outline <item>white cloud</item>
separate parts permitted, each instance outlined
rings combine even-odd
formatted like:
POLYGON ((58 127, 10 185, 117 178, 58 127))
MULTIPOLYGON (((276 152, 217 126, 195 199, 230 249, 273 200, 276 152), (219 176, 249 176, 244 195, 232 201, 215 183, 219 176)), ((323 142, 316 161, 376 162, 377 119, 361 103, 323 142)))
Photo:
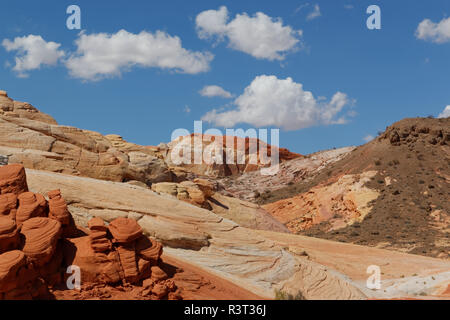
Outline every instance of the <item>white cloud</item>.
POLYGON ((100 33, 87 35, 82 33, 75 42, 77 49, 76 53, 71 55, 66 62, 66 66, 73 77, 89 80, 98 80, 107 77, 119 76, 123 72, 134 66, 145 67, 155 67, 165 69, 172 69, 179 72, 193 74, 208 71, 210 61, 214 58, 210 52, 194 52, 183 48, 180 38, 176 36, 171 36, 161 30, 154 33, 142 31, 138 34, 134 34, 122 29, 114 34, 100 33))
POLYGON ((445 118, 450 117, 450 105, 447 105, 443 111, 438 115, 438 118, 445 118))
POLYGON ((20 77, 26 77, 29 75, 25 72, 38 69, 43 65, 53 66, 66 54, 63 50, 59 50, 60 44, 58 43, 45 41, 40 35, 30 35, 29 36, 17 37, 12 41, 8 39, 4 39, 2 42, 2 46, 8 51, 17 51, 17 54, 15 58, 15 64, 12 69, 17 72, 20 77))
POLYGON ((315 4, 313 9, 314 10, 310 12, 306 18, 308 21, 312 20, 321 16, 320 8, 318 4, 315 4))
POLYGON ((296 14, 301 11, 305 8, 309 6, 309 3, 306 3, 302 4, 298 7, 295 9, 294 14, 296 14))
POLYGON ((321 124, 341 124, 346 122, 345 117, 338 117, 339 112, 350 102, 346 94, 339 92, 335 93, 330 102, 322 101, 317 101, 311 92, 303 90, 303 84, 294 82, 291 78, 279 79, 275 76, 262 75, 256 77, 240 96, 235 99, 234 104, 237 107, 233 110, 223 111, 215 109, 205 114, 201 119, 223 127, 232 127, 239 123, 247 123, 256 127, 273 126, 282 128, 286 130, 296 130, 321 124))
POLYGON ((370 135, 365 136, 363 139, 365 142, 368 142, 374 139, 374 136, 370 135))
POLYGON ((436 43, 444 43, 450 41, 450 17, 446 19, 442 19, 439 23, 435 23, 428 19, 423 20, 418 26, 415 34, 418 39, 430 41, 436 43))
POLYGON ((297 49, 297 45, 300 41, 299 38, 302 34, 302 30, 294 30, 289 26, 283 26, 283 22, 280 18, 274 19, 261 12, 257 12, 253 17, 246 14, 248 13, 237 14, 235 18, 228 22, 228 12, 227 7, 223 6, 216 10, 210 10, 204 11, 197 15, 196 20, 196 27, 198 35, 201 39, 206 39, 216 37, 220 42, 228 37, 228 46, 233 49, 247 53, 259 59, 278 60, 283 60, 286 53, 297 49))
POLYGON ((232 94, 219 86, 215 85, 211 85, 203 87, 203 89, 199 91, 200 95, 207 97, 216 97, 231 98, 232 96, 232 94))

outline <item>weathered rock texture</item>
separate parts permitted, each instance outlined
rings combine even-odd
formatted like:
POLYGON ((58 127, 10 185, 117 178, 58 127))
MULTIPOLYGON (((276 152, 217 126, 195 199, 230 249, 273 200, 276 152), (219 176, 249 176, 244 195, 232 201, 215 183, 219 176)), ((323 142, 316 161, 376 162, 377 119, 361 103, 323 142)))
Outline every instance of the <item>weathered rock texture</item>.
POLYGON ((450 118, 412 118, 399 121, 391 125, 375 139, 354 149, 341 159, 329 165, 306 181, 298 181, 281 189, 270 191, 264 195, 264 203, 275 203, 267 206, 284 215, 290 210, 289 220, 295 224, 299 221, 299 228, 293 227, 304 235, 365 245, 382 247, 417 254, 449 259, 450 255, 449 227, 450 205, 448 198, 450 191, 450 118), (354 187, 359 185, 359 190, 369 195, 379 194, 369 205, 371 209, 363 214, 364 218, 347 224, 336 230, 337 225, 333 219, 326 220, 302 231, 300 220, 310 212, 316 214, 321 210, 339 214, 352 207, 351 203, 344 201, 349 199, 358 206, 358 201, 353 201, 354 187), (349 181, 350 176, 356 183, 349 184, 349 189, 338 192, 343 196, 340 201, 336 192, 343 181, 349 181), (338 205, 332 210, 323 200, 327 198, 338 205), (356 182, 357 177, 366 177, 363 184, 356 182), (374 176, 369 177, 370 172, 377 172, 374 176), (323 204, 322 208, 318 208, 318 204, 323 204), (294 220, 296 211, 298 220, 294 220))
POLYGON ((0 232, 0 299, 18 299, 51 298, 50 290, 54 287, 64 285, 65 273, 67 266, 75 265, 80 268, 82 283, 100 283, 112 285, 119 284, 141 285, 145 279, 145 284, 141 290, 141 295, 155 299, 180 299, 179 291, 173 281, 160 267, 161 263, 162 245, 144 236, 141 227, 131 218, 116 218, 107 227, 102 219, 95 218, 88 222, 89 229, 87 237, 76 227, 73 218, 59 189, 48 192, 49 202, 41 194, 28 191, 24 167, 16 164, 0 168, 1 193, 0 232))
POLYGON ((273 216, 288 227, 292 232, 296 233, 310 228, 314 225, 325 222, 329 222, 329 231, 337 230, 351 225, 355 222, 361 222, 370 211, 371 207, 369 202, 376 200, 380 193, 363 185, 376 175, 377 171, 368 171, 360 175, 347 175, 343 176, 336 182, 330 185, 314 187, 307 192, 294 197, 268 204, 263 206, 273 216))
POLYGON ((168 194, 178 199, 204 209, 210 210, 219 216, 231 220, 244 227, 255 229, 269 230, 283 232, 289 232, 289 230, 281 223, 275 219, 267 212, 258 205, 232 197, 226 196, 218 192, 218 184, 212 180, 195 178, 193 181, 184 181, 180 183, 170 183, 166 182, 153 184, 151 189, 160 194, 168 194))
POLYGON ((279 158, 279 162, 282 162, 300 157, 300 154, 293 153, 286 149, 271 146, 256 138, 245 138, 221 136, 216 136, 200 134, 190 134, 192 135, 179 137, 166 145, 160 145, 160 150, 169 166, 174 167, 180 167, 187 171, 201 176, 220 177, 234 175, 241 173, 255 171, 270 166, 272 152, 277 148, 279 158), (201 163, 196 163, 196 158, 203 159, 201 163), (213 162, 212 159, 218 159, 222 159, 221 163, 218 161, 213 162), (186 159, 180 163, 182 158, 186 159))
MULTIPOLYGON (((147 185, 159 182, 180 182, 186 180, 191 180, 199 176, 227 176, 257 170, 268 165, 263 159, 263 154, 259 150, 264 145, 267 150, 267 158, 271 155, 273 147, 255 139, 232 137, 234 146, 229 144, 226 137, 217 137, 205 135, 200 136, 201 144, 204 151, 213 150, 217 145, 217 141, 224 140, 223 154, 231 159, 230 152, 234 152, 233 164, 206 164, 203 160, 202 164, 175 164, 172 158, 172 151, 180 147, 194 151, 194 139, 197 135, 182 137, 168 144, 161 144, 157 147, 149 146, 142 146, 125 141, 121 136, 114 134, 104 136, 97 132, 60 125, 51 117, 41 112, 29 104, 12 100, 3 90, 0 96, 0 147, 1 163, 19 163, 29 168, 89 177, 105 180, 126 182, 131 181, 138 181, 147 185), (244 153, 238 156, 237 148, 242 144, 244 153), (258 149, 254 151, 251 146, 254 141, 258 149), (254 157, 258 160, 254 164, 249 160, 254 157)), ((280 162, 300 157, 299 155, 282 148, 278 148, 280 162)))
POLYGON ((8 157, 8 163, 21 163, 24 167, 91 177, 105 180, 120 181, 138 180, 147 184, 163 181, 172 181, 174 176, 169 170, 157 148, 145 147, 126 142, 120 136, 114 135, 104 136, 96 132, 60 125, 51 117, 40 112, 30 104, 14 101, 3 91, 0 97, 0 155, 8 157))
MULTIPOLYGON (((253 292, 262 297, 273 298, 275 289, 279 289, 304 292, 307 299, 365 299, 365 295, 342 275, 305 261, 272 241, 259 235, 253 230, 241 227, 231 220, 225 219, 210 211, 192 205, 166 195, 159 195, 148 189, 121 183, 108 182, 92 179, 32 170, 27 170, 29 188, 35 192, 50 188, 59 188, 70 204, 69 207, 77 223, 87 225, 93 217, 100 217, 105 221, 111 222, 118 218, 136 219, 144 234, 154 237, 164 245, 165 255, 174 256, 180 260, 190 262, 200 268, 211 272, 253 292), (298 281, 303 277, 308 277, 307 281, 298 281), (325 278, 327 285, 322 285, 325 278)), ((118 254, 127 262, 132 250, 128 245, 118 254)), ((133 277, 134 264, 129 269, 129 276, 133 277)), ((136 229, 130 225, 130 230, 136 229)), ((86 247, 90 240, 86 240, 86 247)))
MULTIPOLYGON (((322 151, 302 157, 298 157, 281 163, 277 172, 272 175, 261 175, 259 171, 247 172, 239 175, 222 178, 217 181, 220 187, 219 192, 226 195, 230 194, 241 199, 259 203, 263 203, 268 201, 273 202, 279 199, 275 198, 271 199, 270 196, 276 195, 275 191, 299 182, 306 183, 331 164, 340 160, 355 148, 353 147, 344 147, 344 148, 322 151)), ((282 196, 282 193, 277 195, 282 196)))

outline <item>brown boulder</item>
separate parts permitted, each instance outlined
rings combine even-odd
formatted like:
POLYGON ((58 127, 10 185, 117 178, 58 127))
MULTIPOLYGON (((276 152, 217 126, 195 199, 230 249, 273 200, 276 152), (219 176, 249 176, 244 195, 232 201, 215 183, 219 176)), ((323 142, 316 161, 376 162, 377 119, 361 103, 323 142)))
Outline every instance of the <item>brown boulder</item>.
POLYGON ((35 194, 31 192, 25 192, 18 195, 19 205, 16 215, 16 221, 19 226, 27 220, 31 218, 38 217, 45 217, 47 214, 47 202, 44 197, 40 194, 35 194))
POLYGON ((24 192, 28 192, 28 188, 26 180, 25 170, 23 165, 17 164, 13 164, 1 167, 0 168, 0 194, 13 193, 17 195, 24 192))
POLYGON ((109 229, 115 241, 119 243, 126 243, 131 242, 139 238, 142 234, 142 229, 136 221, 132 219, 120 217, 112 221, 109 225, 109 229))

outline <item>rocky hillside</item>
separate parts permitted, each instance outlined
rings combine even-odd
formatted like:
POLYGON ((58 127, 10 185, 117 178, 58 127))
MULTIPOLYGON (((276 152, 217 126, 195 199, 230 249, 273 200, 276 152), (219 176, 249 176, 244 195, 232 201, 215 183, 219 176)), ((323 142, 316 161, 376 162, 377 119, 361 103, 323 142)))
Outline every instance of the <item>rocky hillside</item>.
POLYGON ((7 157, 9 163, 21 163, 26 167, 114 181, 124 181, 137 180, 146 183, 165 181, 172 181, 174 178, 161 156, 154 148, 140 146, 126 142, 120 136, 114 135, 104 136, 96 132, 78 129, 73 127, 58 125, 54 119, 42 113, 27 103, 14 101, 7 96, 6 92, 0 91, 0 155, 7 157))
POLYGON ((449 238, 450 208, 448 199, 450 194, 450 118, 442 119, 416 118, 402 120, 387 128, 385 132, 372 141, 355 149, 342 159, 328 166, 312 179, 295 183, 284 188, 267 194, 264 200, 265 208, 294 232, 312 236, 365 245, 386 247, 423 255, 445 257, 449 255, 450 242, 449 238))
MULTIPOLYGON (((255 155, 250 146, 254 141, 257 146, 266 145, 269 158, 273 147, 258 140, 252 140, 233 137, 233 145, 227 145, 228 137, 218 137, 205 135, 193 135, 181 137, 167 144, 162 143, 158 146, 142 146, 127 142, 117 134, 103 135, 95 131, 84 130, 69 126, 58 125, 56 120, 27 103, 15 101, 9 97, 5 91, 0 91, 0 163, 20 163, 29 168, 89 177, 112 181, 138 181, 148 185, 160 182, 179 182, 187 180, 192 180, 198 177, 214 177, 234 175, 257 170, 268 165, 261 162, 261 156, 257 150, 255 155), (219 140, 223 140, 224 164, 195 164, 193 160, 195 150, 194 145, 195 139, 199 139, 204 150, 213 150, 219 140), (179 150, 190 153, 192 158, 192 164, 174 164, 172 157, 173 150, 179 150), (231 151, 236 151, 241 142, 245 152, 242 156, 242 161, 238 161, 238 153, 234 152, 234 164, 227 164, 226 160, 231 151), (254 156, 258 159, 255 164, 248 160, 254 156)), ((283 148, 277 148, 281 162, 302 156, 283 148)))

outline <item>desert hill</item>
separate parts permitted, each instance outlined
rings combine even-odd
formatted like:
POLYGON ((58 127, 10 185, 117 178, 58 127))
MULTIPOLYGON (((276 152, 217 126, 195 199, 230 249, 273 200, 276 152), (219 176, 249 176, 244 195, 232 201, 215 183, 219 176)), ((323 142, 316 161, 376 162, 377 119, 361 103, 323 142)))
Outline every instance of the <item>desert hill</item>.
POLYGON ((331 164, 319 172, 311 180, 301 181, 269 193, 262 200, 267 210, 290 228, 294 232, 312 236, 365 245, 386 247, 423 255, 448 257, 450 244, 449 234, 450 210, 449 200, 450 190, 450 118, 443 119, 416 118, 402 120, 390 126, 374 140, 351 151, 342 159, 331 164))

